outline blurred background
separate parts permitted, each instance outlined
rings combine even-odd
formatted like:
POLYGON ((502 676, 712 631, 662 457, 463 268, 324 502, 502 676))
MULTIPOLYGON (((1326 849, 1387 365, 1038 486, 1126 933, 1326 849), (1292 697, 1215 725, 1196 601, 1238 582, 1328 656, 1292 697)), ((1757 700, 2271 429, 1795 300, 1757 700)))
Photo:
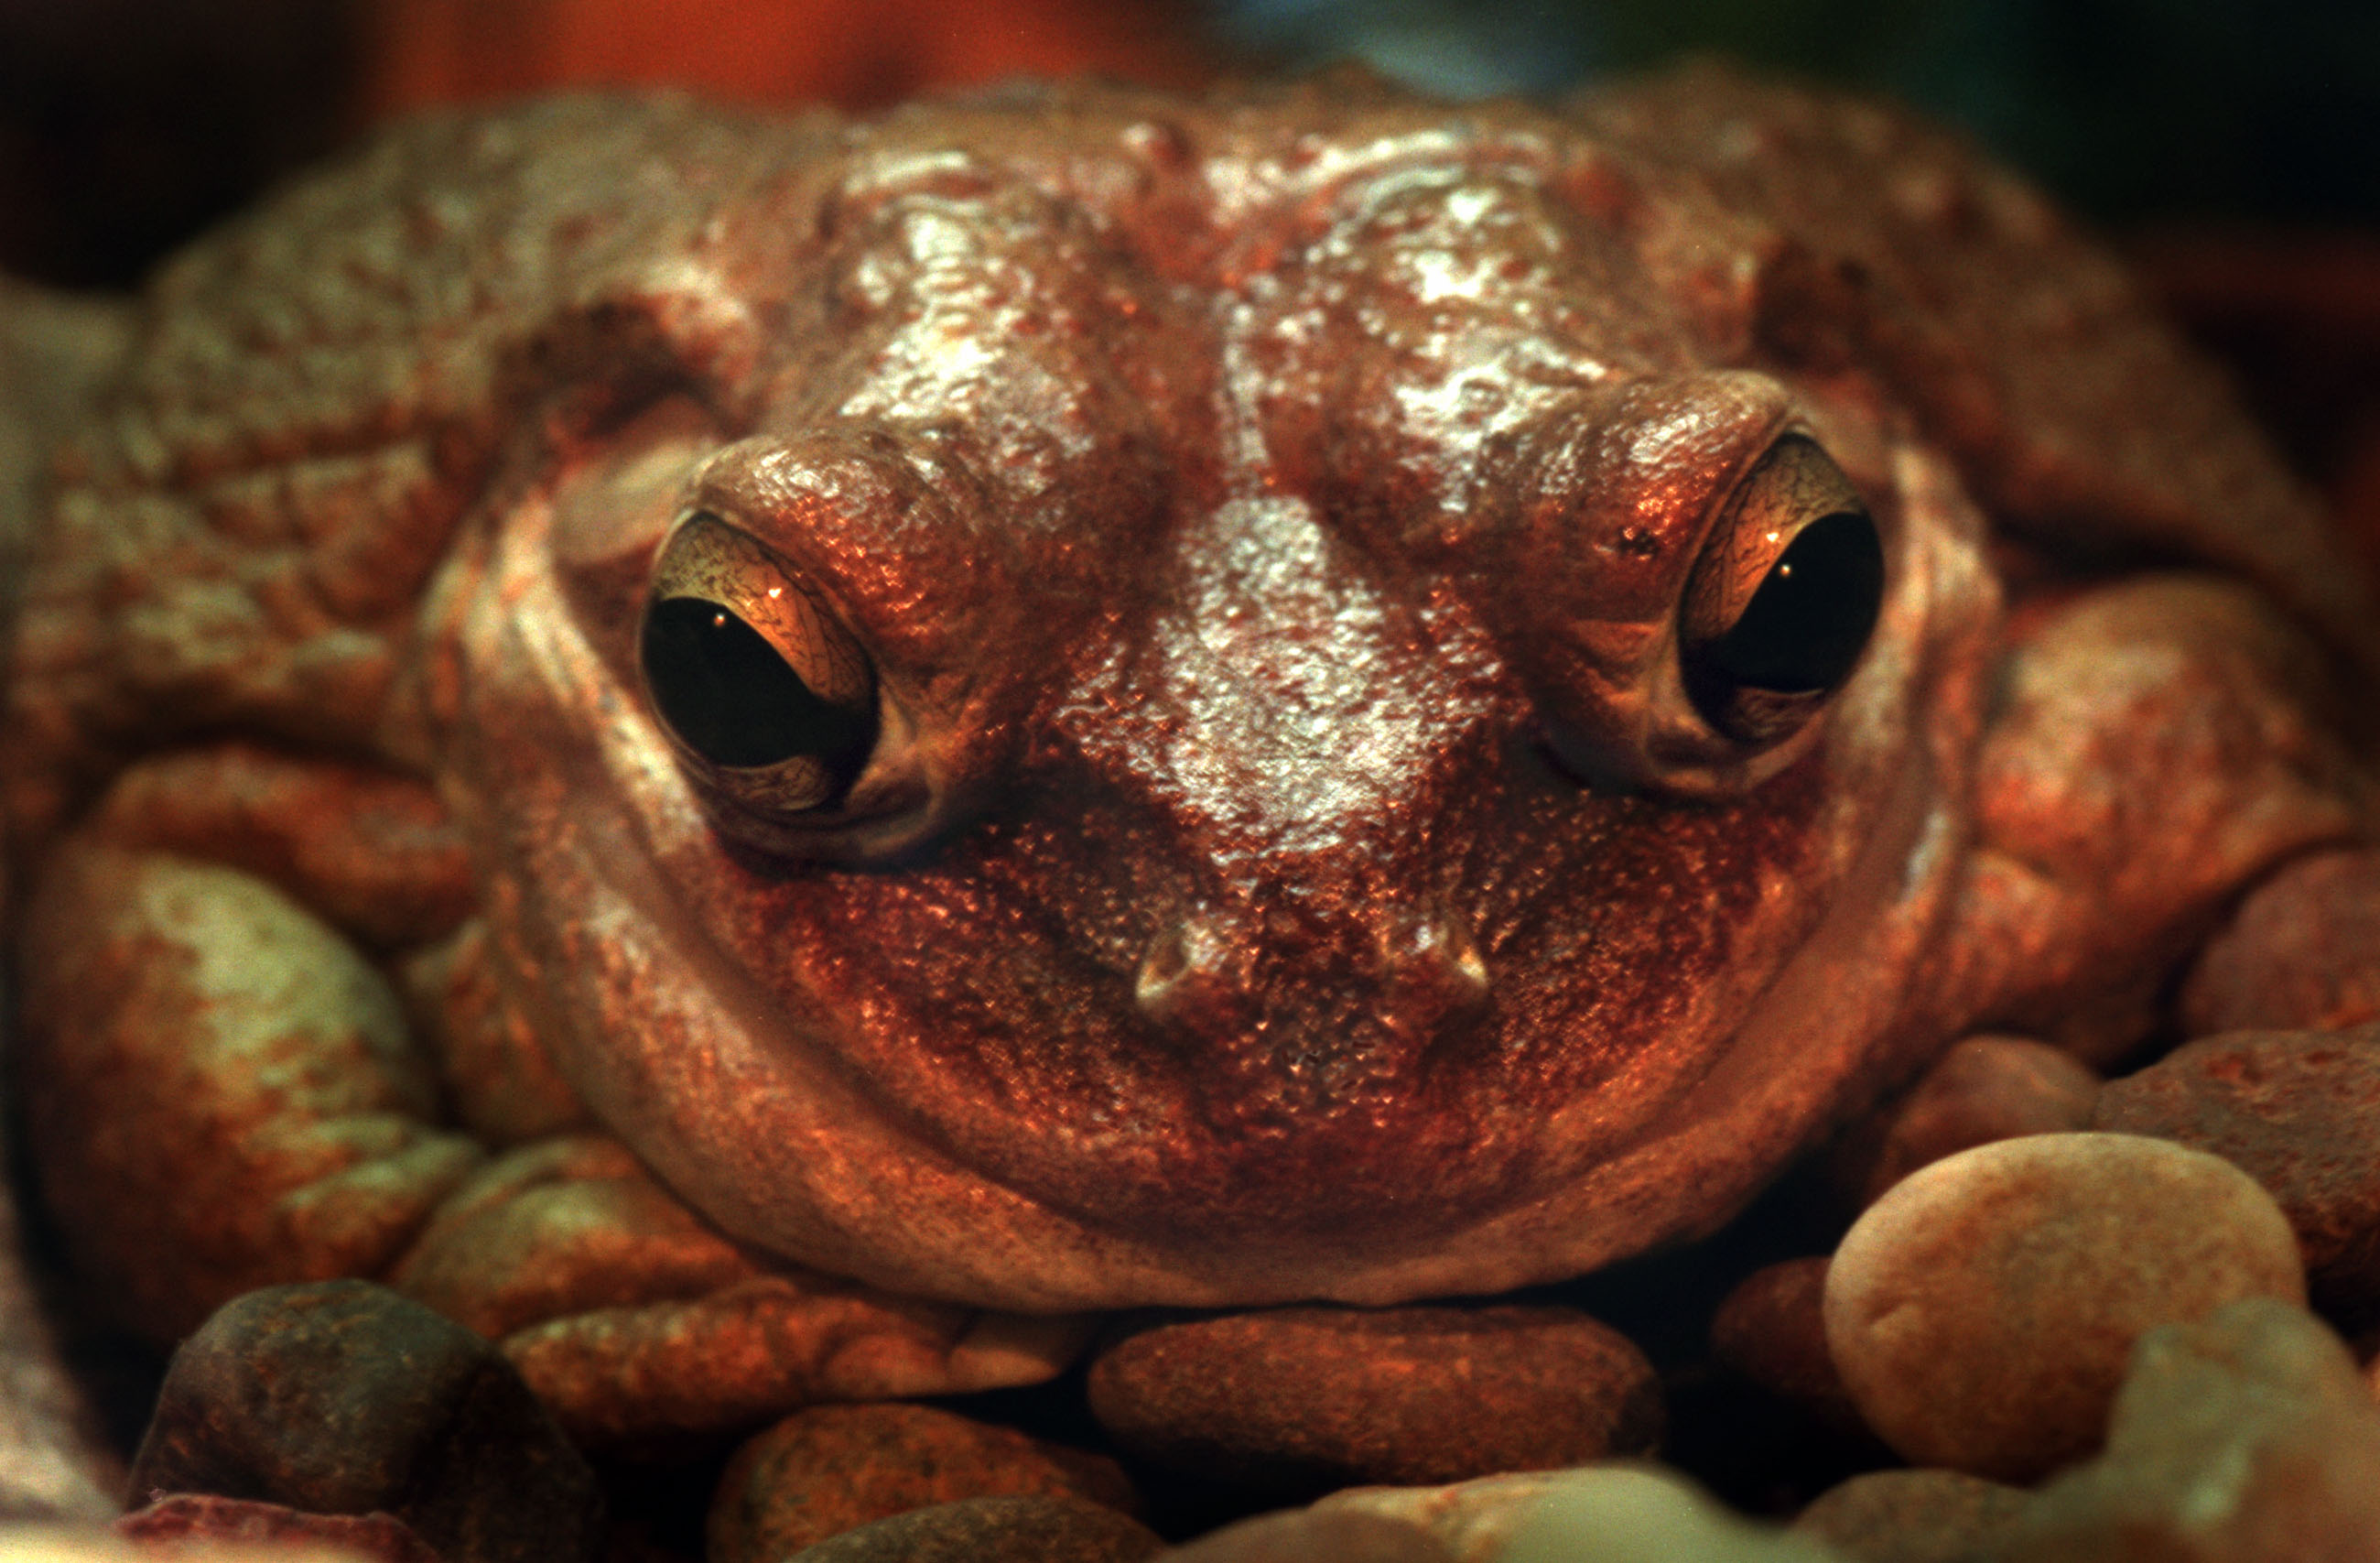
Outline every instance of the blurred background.
POLYGON ((1692 52, 1713 52, 1906 98, 1959 125, 2044 182, 2123 245, 2201 340, 2231 361, 2263 416, 2380 555, 2380 4, 2373 0, 0 0, 0 270, 74 287, 128 287, 164 251, 284 173, 396 113, 572 84, 667 81, 752 102, 832 102, 860 110, 924 91, 1014 76, 1087 71, 1183 87, 1245 72, 1303 69, 1354 55, 1386 74, 1453 97, 1505 92, 1548 93, 1692 52))

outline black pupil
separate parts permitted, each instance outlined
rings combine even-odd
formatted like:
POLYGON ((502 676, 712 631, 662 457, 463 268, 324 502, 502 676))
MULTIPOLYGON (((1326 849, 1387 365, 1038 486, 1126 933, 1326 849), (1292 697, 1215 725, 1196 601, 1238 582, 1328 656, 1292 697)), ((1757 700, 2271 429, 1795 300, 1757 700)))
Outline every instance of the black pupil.
POLYGON ((1825 516, 1802 530, 1772 567, 1734 626, 1699 654, 1706 668, 1736 686, 1786 694, 1829 690, 1848 674, 1868 641, 1881 606, 1885 571, 1883 554, 1873 522, 1864 514, 1845 510, 1825 516))
POLYGON ((764 638, 728 608, 708 600, 680 596, 650 604, 643 628, 641 653, 646 678, 662 714, 686 744, 711 763, 727 767, 764 767, 799 757, 820 759, 842 786, 856 775, 875 743, 873 712, 846 709, 822 701, 764 638))

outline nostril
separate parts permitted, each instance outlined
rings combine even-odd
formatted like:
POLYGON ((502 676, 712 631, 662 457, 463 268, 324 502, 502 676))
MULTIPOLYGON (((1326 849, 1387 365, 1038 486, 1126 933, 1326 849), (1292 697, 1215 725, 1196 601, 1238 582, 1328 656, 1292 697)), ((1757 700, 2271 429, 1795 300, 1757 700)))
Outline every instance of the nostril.
POLYGON ((1144 952, 1135 981, 1135 996, 1138 1007, 1150 1018, 1172 1027, 1196 1029, 1213 1022, 1245 987, 1233 980, 1233 949, 1212 918, 1190 914, 1171 922, 1152 938, 1144 952))
POLYGON ((1402 1030, 1426 1032, 1436 1031, 1451 1020, 1484 1007, 1492 986, 1485 960, 1466 922, 1441 907, 1385 917, 1378 923, 1378 958, 1389 1022, 1402 1030))
POLYGON ((1135 1001, 1143 1015, 1180 1039, 1251 1042, 1257 1036, 1293 1037, 1313 1047, 1335 1033, 1346 1044, 1366 1028, 1426 1047, 1468 1027, 1464 1023, 1485 1008, 1492 984, 1484 959, 1466 923, 1442 908, 1390 905, 1374 907, 1333 923, 1294 928, 1232 910, 1203 909, 1167 922, 1146 945, 1135 981, 1135 1001))
POLYGON ((1189 964, 1186 931, 1178 923, 1168 924, 1146 947, 1135 979, 1135 998, 1141 1009, 1154 1013, 1166 1007, 1189 964))
POLYGON ((1383 920, 1380 929, 1382 969, 1392 973, 1408 971, 1431 974, 1432 980, 1443 980, 1484 994, 1488 981, 1485 963, 1471 932, 1462 921, 1441 908, 1383 920))

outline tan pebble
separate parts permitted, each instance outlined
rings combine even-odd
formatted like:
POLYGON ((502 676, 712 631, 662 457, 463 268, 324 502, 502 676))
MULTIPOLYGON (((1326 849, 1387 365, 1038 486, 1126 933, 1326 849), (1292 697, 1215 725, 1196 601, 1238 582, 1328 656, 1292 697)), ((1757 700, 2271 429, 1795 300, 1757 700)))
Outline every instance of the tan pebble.
POLYGON ((2178 1049, 2155 1065, 2110 1084, 2100 1099, 2096 1128, 2167 1139, 2219 1155, 2250 1174, 2274 1196, 2295 1229, 2308 1267, 2310 1294, 2325 1306, 2361 1312, 2380 1300, 2380 1023, 2338 1032, 2246 1032, 2203 1039, 2178 1049))
POLYGON ((980 1423, 948 1411, 906 1403, 812 1407, 780 1422, 747 1442, 731 1460, 716 1490, 707 1526, 708 1563, 770 1563, 842 1532, 904 1512, 972 1497, 1030 1496, 1079 1497, 1122 1510, 1137 1508, 1136 1496, 1120 1467, 1104 1457, 1047 1445, 1014 1430, 980 1423))
POLYGON ((1578 1470, 1510 1472, 1441 1485, 1356 1487, 1335 1493, 1312 1505, 1311 1513, 1353 1512, 1380 1517, 1414 1526, 1439 1539, 1459 1563, 1488 1563, 1501 1557, 1519 1527, 1544 1499, 1583 1474, 1578 1470))
POLYGON ((2096 1563, 2115 1559, 2172 1560, 2176 1563, 2359 1563, 2380 1557, 2380 1414, 2345 1347, 2317 1318, 2282 1301, 2256 1299, 2233 1303, 2196 1325, 2165 1326, 2142 1338, 2115 1406, 2105 1454, 2049 1484, 1977 1553, 1977 1563, 2096 1563))
POLYGON ((1531 1510, 1495 1563, 1842 1563, 1842 1555, 1818 1540, 1736 1516, 1682 1479, 1666 1472, 1625 1467, 1577 1471, 1531 1510))
POLYGON ((1162 1550, 1163 1541, 1138 1522, 1113 1510, 1078 1499, 1038 1496, 1002 1496, 967 1499, 898 1515, 849 1531, 783 1557, 782 1563, 1139 1563, 1162 1550))
POLYGON ((1357 1488, 1335 1494, 1313 1505, 1310 1513, 1360 1513, 1395 1520, 1436 1535, 1457 1563, 1525 1563, 1530 1557, 1570 1563, 1667 1563, 1671 1557, 1703 1563, 1826 1563, 1839 1556, 1821 1544, 1742 1520, 1677 1474, 1654 1466, 1617 1463, 1568 1470, 1512 1473, 1439 1486, 1357 1488))
POLYGON ((1858 1166, 1851 1180, 1863 1206, 1920 1167, 1973 1146, 2033 1134, 2087 1130, 2100 1085, 2098 1075, 2073 1056, 2044 1043, 2020 1037, 1987 1035, 1967 1038, 1949 1049, 1907 1093, 1880 1114, 1872 1133, 1858 1142, 1858 1166))
POLYGON ((2185 1034, 2192 1037, 2245 1030, 2334 1029, 2380 1018, 2380 851, 2364 849, 2314 854, 2286 866, 2244 898, 2229 923, 2209 941, 2182 984, 2178 1006, 2185 1034))
POLYGON ((1358 1510, 1306 1508, 1269 1513, 1225 1527, 1191 1544, 1160 1555, 1158 1563, 1455 1563, 1454 1555, 1433 1534, 1415 1525, 1358 1510))
POLYGON ((2022 1512, 2028 1495, 2022 1489, 1951 1471, 1927 1469, 1872 1471, 1848 1479, 1813 1501, 1793 1522, 1792 1530, 1828 1544, 1856 1563, 1959 1563, 2022 1512))
POLYGON ((1838 1431, 1858 1431, 1864 1425, 1832 1361, 1824 1332, 1823 1294, 1829 1260, 1824 1255, 1771 1264, 1753 1273, 1730 1292, 1714 1315, 1710 1333, 1713 1354, 1718 1362, 1838 1431))
POLYGON ((1641 1352, 1618 1333, 1571 1309, 1507 1306, 1476 1308, 1282 1309, 1158 1325, 1123 1337, 1099 1352, 1088 1377, 1092 1411, 1127 1449, 1163 1466, 1284 1494, 1363 1483, 1424 1484, 1514 1470, 1548 1469, 1650 1449, 1660 1435, 1661 1408, 1655 1374, 1641 1352))
POLYGON ((346 1546, 286 1540, 178 1543, 169 1551, 129 1540, 108 1529, 0 1521, 0 1557, 10 1563, 368 1563, 346 1546))
POLYGON ((2030 1481, 2096 1449, 2133 1340, 2158 1325, 2198 1320, 2227 1302, 2258 1295, 2303 1301, 2303 1272, 2296 1241, 2281 1211, 2252 1179, 2222 1159, 2158 1140, 2104 1133, 2039 1135, 1976 1147, 1922 1169, 1880 1199, 1846 1235, 1828 1271, 1824 1307, 1829 1350, 1868 1424, 1908 1460, 2010 1481, 2030 1481))

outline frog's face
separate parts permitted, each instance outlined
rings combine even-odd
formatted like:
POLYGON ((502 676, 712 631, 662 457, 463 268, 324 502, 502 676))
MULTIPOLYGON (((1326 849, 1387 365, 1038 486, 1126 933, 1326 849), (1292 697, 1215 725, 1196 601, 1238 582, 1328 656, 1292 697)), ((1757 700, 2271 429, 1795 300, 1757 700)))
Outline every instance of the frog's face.
POLYGON ((1519 172, 1450 163, 1425 179, 1402 164, 1229 214, 1179 244, 950 166, 840 190, 827 235, 759 309, 734 263, 710 275, 708 306, 760 332, 731 396, 656 391, 556 439, 559 454, 455 566, 452 788, 483 846, 507 980, 596 1112, 728 1231, 805 1262, 906 1289, 1026 1308, 1475 1292, 1570 1273, 1719 1218, 1881 1066, 1942 920, 1992 592, 1957 487, 1858 396, 1701 362, 1670 280, 1519 172))

